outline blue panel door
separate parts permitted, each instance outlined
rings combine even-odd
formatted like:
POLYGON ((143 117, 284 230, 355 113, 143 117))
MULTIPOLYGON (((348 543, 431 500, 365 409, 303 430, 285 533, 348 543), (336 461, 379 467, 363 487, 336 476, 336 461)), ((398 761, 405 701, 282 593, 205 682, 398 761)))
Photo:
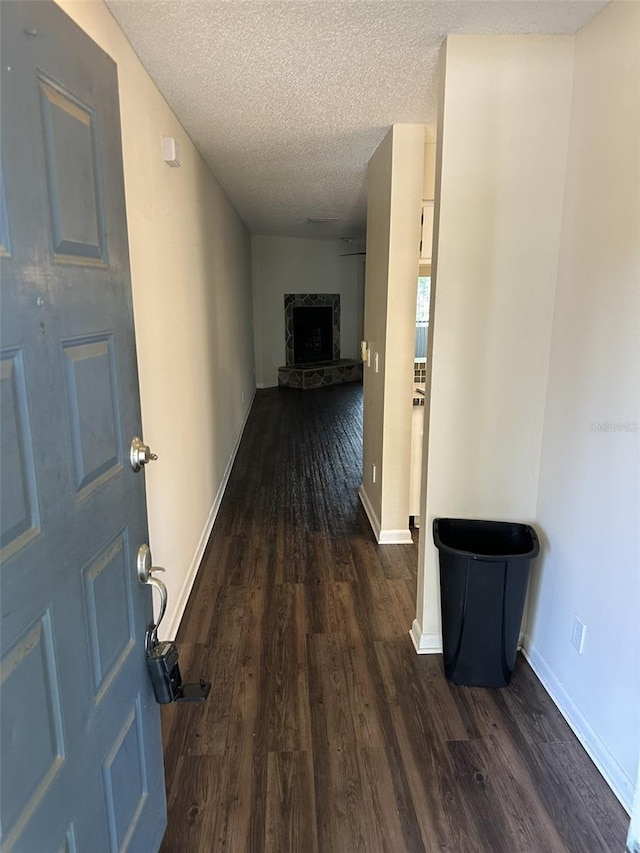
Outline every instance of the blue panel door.
POLYGON ((148 539, 143 473, 134 473, 127 461, 130 441, 141 429, 129 269, 116 66, 55 4, 48 2, 0 2, 2 41, 0 224, 1 303, 0 332, 1 495, 0 514, 0 736, 0 849, 42 853, 50 852, 157 851, 167 821, 159 717, 145 666, 144 635, 152 616, 151 590, 136 581, 136 551, 148 539))

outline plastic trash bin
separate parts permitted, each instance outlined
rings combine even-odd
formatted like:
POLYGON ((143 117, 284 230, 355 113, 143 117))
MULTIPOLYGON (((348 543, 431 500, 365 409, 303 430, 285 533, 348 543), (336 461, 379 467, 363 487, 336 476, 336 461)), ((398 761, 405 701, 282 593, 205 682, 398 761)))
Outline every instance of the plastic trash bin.
POLYGON ((439 551, 444 667, 447 679, 455 683, 469 686, 502 687, 509 685, 513 671, 527 588, 531 561, 539 552, 539 542, 536 532, 529 524, 449 518, 436 518, 433 523, 434 542, 439 551))

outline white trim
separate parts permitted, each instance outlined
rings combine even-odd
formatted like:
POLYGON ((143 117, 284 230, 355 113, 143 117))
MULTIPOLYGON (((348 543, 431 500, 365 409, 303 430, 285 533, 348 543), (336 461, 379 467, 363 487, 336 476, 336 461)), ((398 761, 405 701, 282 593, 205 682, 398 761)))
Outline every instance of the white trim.
POLYGON ((370 500, 366 492, 363 483, 358 490, 358 494, 368 519, 374 534, 376 541, 379 542, 380 530, 380 522, 374 510, 370 500))
POLYGON ((275 383, 258 383, 256 384, 256 388, 261 390, 264 389, 275 387, 277 387, 277 382, 275 383))
POLYGON ((399 529, 381 530, 378 539, 378 544, 413 544, 413 540, 408 526, 406 529, 399 529))
POLYGON ((442 653, 442 638, 440 634, 423 634, 421 627, 415 619, 409 633, 417 654, 429 654, 442 653))
POLYGON ((359 487, 358 494, 378 544, 382 545, 391 544, 413 544, 411 533, 408 527, 405 529, 396 529, 382 530, 379 520, 363 484, 359 487))
POLYGON ((640 853, 640 764, 638 770, 638 779, 634 796, 631 814, 631 820, 627 840, 627 846, 630 853, 640 853))
POLYGON ((522 650, 525 657, 552 700, 603 777, 626 811, 630 814, 634 790, 634 785, 616 759, 574 703, 545 659, 527 635, 522 650))
POLYGON ((193 557, 191 561, 181 590, 178 596, 175 608, 165 633, 168 639, 175 639, 199 568, 216 518, 224 495, 237 453, 255 397, 255 388, 241 426, 234 446, 199 540, 193 557))

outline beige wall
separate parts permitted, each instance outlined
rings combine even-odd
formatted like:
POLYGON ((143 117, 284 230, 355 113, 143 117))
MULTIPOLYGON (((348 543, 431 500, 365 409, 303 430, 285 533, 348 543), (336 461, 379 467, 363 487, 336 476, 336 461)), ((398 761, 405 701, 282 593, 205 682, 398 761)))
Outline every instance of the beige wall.
POLYGON ((252 236, 251 241, 253 279, 253 318, 255 334, 255 352, 256 380, 258 387, 270 387, 278 384, 277 368, 285 363, 284 294, 289 293, 339 293, 341 298, 341 358, 359 358, 363 311, 363 256, 346 257, 346 253, 358 251, 340 240, 323 240, 266 236, 252 236))
POLYGON ((436 184, 436 216, 429 366, 431 373, 430 407, 425 411, 424 497, 423 532, 420 542, 417 618, 411 633, 420 651, 441 648, 437 551, 432 543, 431 528, 433 517, 448 516, 534 520, 557 265, 570 109, 573 41, 570 37, 488 37, 452 36, 444 48, 445 69, 438 129, 440 140, 436 184))
POLYGON ((135 55, 104 3, 59 0, 59 4, 118 64, 127 211, 144 437, 160 458, 146 472, 150 541, 155 564, 165 566, 170 605, 160 635, 173 637, 204 547, 225 479, 254 392, 249 235, 236 212, 135 55), (171 169, 161 161, 161 136, 174 136, 182 146, 182 168, 171 169))
POLYGON ((391 130, 378 148, 369 162, 367 172, 367 260, 365 280, 364 335, 369 350, 370 366, 364 365, 363 382, 363 480, 360 493, 375 534, 379 537, 382 499, 382 482, 380 474, 382 463, 382 447, 384 416, 384 373, 373 370, 375 353, 384 353, 386 332, 389 249, 389 225, 391 198, 392 145, 393 139, 391 130), (371 472, 374 464, 376 468, 375 483, 371 472))
POLYGON ((360 495, 378 542, 409 542, 409 474, 411 439, 413 371, 416 302, 425 145, 425 125, 395 125, 370 160, 367 173, 368 210, 367 215, 367 252, 364 336, 370 352, 370 365, 364 369, 364 416, 363 479, 360 495), (378 373, 375 369, 376 353, 378 357, 378 373), (373 482, 373 465, 377 476, 373 482))
POLYGON ((640 421, 639 302, 640 256, 640 4, 612 3, 576 36, 572 111, 557 289, 536 518, 546 540, 530 589, 528 632, 524 646, 542 678, 622 800, 630 808, 638 767, 640 723, 640 421), (588 625, 583 655, 579 655, 570 642, 574 614, 588 625), (600 431, 594 424, 610 424, 614 431, 600 431))
POLYGON ((435 195, 435 166, 437 147, 437 125, 434 123, 425 125, 425 143, 424 160, 423 183, 422 198, 425 200, 434 199, 435 195))
POLYGON ((449 37, 444 56, 437 170, 431 411, 424 513, 428 526, 421 540, 417 618, 411 631, 419 652, 440 648, 438 568, 429 530, 433 517, 445 515, 534 521, 541 535, 542 553, 533 566, 524 649, 534 669, 623 804, 630 809, 637 775, 640 679, 640 578, 639 409, 640 133, 639 72, 640 4, 614 1, 574 37, 449 37), (583 654, 570 645, 574 615, 588 625, 583 654))

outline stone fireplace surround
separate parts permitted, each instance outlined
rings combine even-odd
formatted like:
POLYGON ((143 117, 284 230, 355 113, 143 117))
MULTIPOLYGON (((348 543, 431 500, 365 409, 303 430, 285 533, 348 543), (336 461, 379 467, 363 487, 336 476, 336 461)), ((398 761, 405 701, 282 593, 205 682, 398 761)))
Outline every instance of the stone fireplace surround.
POLYGON ((285 294, 284 300, 285 322, 285 352, 286 364, 278 369, 278 386, 296 388, 303 390, 354 381, 362 381, 362 364, 359 360, 340 359, 340 294, 285 294), (333 323, 333 357, 331 361, 295 365, 294 360, 294 327, 293 316, 295 307, 331 307, 333 323))
POLYGON ((340 294, 285 294, 284 300, 285 320, 285 346, 286 366, 294 366, 294 308, 301 307, 309 308, 318 307, 327 307, 332 308, 333 346, 333 360, 340 360, 340 294))

